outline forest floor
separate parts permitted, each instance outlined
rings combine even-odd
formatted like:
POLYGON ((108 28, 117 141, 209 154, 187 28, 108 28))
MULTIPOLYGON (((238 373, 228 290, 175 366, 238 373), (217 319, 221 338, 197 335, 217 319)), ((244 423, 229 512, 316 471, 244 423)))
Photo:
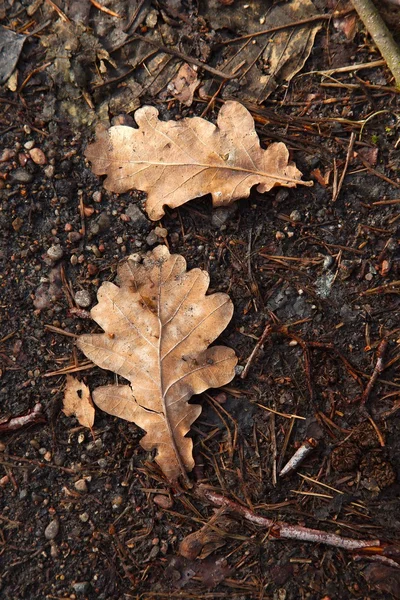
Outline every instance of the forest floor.
MULTIPOLYGON (((5 74, 1 60, 0 125, 0 257, 1 321, 0 344, 0 593, 3 600, 183 598, 287 599, 400 598, 400 574, 396 544, 400 544, 400 303, 399 258, 400 197, 399 94, 381 57, 351 7, 342 2, 185 1, 6 1, 0 6, 1 44, 7 30, 21 34, 6 44, 9 66, 14 52, 16 69, 5 74), (230 294, 235 315, 219 341, 234 349, 243 368, 268 323, 273 327, 243 376, 242 368, 230 384, 196 398, 204 410, 191 429, 196 467, 190 475, 194 488, 174 490, 139 442, 144 433, 133 424, 97 411, 93 433, 62 413, 65 373, 72 373, 92 387, 115 380, 113 374, 91 366, 73 344, 76 335, 97 330, 85 312, 96 304, 96 292, 103 281, 115 280, 117 264, 132 253, 145 253, 160 243, 211 275, 210 289, 230 294), (208 195, 170 211, 158 222, 151 222, 145 213, 145 195, 135 190, 118 195, 105 191, 83 154, 98 121, 108 122, 145 104, 156 106, 162 120, 201 115, 214 123, 223 101, 234 98, 246 106, 253 116, 263 146, 283 140, 305 180, 313 180, 313 187, 277 188, 264 195, 256 192, 229 207, 214 209, 208 195), (376 539, 392 546, 386 562, 329 545, 274 538, 274 531, 242 518, 238 512, 219 510, 195 493, 197 481, 258 515, 351 538, 376 539), (183 104, 170 82, 185 59, 159 49, 179 50, 196 69, 200 85, 183 104), (299 446, 311 439, 314 446, 302 464, 284 478, 278 475, 299 446), (286 23, 308 20, 306 24, 252 37, 253 32, 274 27, 274 9, 287 9, 286 23), (287 48, 297 38, 285 67, 272 52, 266 59, 267 45, 287 48), (40 410, 29 426, 9 430, 14 418, 32 411, 37 403, 40 410), (196 534, 197 550, 182 555, 189 534, 196 534), (233 76, 227 80, 206 67, 233 76), (299 4, 311 12, 299 14, 299 4), (34 32, 21 44, 20 36, 34 32), (342 16, 328 18, 336 9, 342 16)), ((389 21, 395 17, 395 8, 383 14, 389 21)))

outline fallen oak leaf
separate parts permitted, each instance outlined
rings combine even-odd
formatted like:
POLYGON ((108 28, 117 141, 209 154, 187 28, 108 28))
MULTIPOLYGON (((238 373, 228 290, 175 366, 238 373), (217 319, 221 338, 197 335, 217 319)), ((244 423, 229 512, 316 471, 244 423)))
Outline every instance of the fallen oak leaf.
POLYGON ((98 366, 113 371, 129 381, 131 385, 110 385, 98 387, 93 393, 94 404, 106 412, 135 423, 147 432, 140 444, 148 451, 157 449, 156 461, 169 480, 176 481, 180 475, 187 479, 186 471, 192 470, 194 463, 192 455, 193 442, 186 435, 201 411, 201 406, 187 403, 193 394, 198 394, 209 388, 227 384, 234 376, 237 359, 233 350, 222 346, 208 347, 228 324, 233 314, 233 305, 227 294, 219 293, 206 295, 210 276, 199 268, 186 272, 186 260, 181 255, 170 255, 166 247, 158 245, 147 257, 142 265, 129 259, 118 267, 119 287, 111 282, 104 282, 98 292, 98 303, 91 311, 92 318, 104 329, 105 333, 81 335, 77 340, 78 347, 98 366))
POLYGON ((147 193, 146 210, 151 220, 159 220, 164 214, 164 206, 175 208, 192 199, 211 193, 214 207, 228 205, 238 199, 249 197, 251 187, 257 184, 257 192, 264 193, 276 186, 294 187, 298 184, 312 185, 312 182, 301 181, 301 173, 289 159, 288 148, 281 142, 273 143, 265 150, 261 149, 253 118, 249 111, 238 102, 228 101, 222 107, 215 125, 200 117, 186 118, 179 121, 159 121, 157 108, 145 106, 136 111, 134 117, 139 129, 126 126, 114 126, 107 130, 98 130, 96 142, 88 146, 84 155, 92 164, 93 172, 97 175, 107 175, 103 186, 112 192, 122 193, 134 188, 147 193))
POLYGON ((64 393, 63 410, 66 416, 75 416, 82 426, 92 429, 94 424, 95 412, 89 388, 87 385, 70 375, 67 375, 66 380, 66 385, 64 393))

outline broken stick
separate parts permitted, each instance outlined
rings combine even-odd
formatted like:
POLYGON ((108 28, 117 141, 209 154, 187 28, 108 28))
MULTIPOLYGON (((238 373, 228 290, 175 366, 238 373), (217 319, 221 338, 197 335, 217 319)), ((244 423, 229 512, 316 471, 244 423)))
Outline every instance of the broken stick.
POLYGON ((400 89, 400 49, 394 40, 388 28, 384 22, 372 0, 352 0, 353 5, 368 31, 387 64, 387 65, 394 77, 396 87, 400 89))

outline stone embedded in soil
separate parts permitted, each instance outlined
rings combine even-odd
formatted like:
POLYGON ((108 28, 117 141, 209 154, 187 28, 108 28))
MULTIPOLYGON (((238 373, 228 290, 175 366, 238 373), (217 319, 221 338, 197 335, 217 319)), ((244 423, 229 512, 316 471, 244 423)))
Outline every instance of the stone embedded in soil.
POLYGON ((51 540, 55 539, 58 534, 59 530, 59 520, 57 519, 53 519, 47 526, 44 533, 45 537, 47 540, 51 540))
POLYGON ((217 208, 212 212, 211 223, 213 227, 221 227, 227 223, 229 219, 233 217, 237 210, 237 204, 233 204, 232 206, 226 207, 217 208))
POLYGON ((109 229, 110 225, 110 219, 109 215, 105 212, 102 212, 96 220, 92 223, 91 222, 89 233, 93 235, 97 235, 99 233, 103 232, 108 229, 109 229))
POLYGON ((146 242, 150 247, 158 242, 158 237, 155 232, 156 231, 151 231, 147 237, 146 238, 146 242))
POLYGON ((20 217, 16 217, 12 222, 12 226, 15 231, 18 232, 21 228, 23 224, 23 220, 20 217))
POLYGON ((168 231, 166 228, 160 227, 155 227, 154 232, 159 238, 165 239, 168 235, 168 231))
POLYGON ((50 179, 54 176, 55 171, 55 167, 52 165, 48 165, 44 170, 45 175, 50 179))
POLYGON ((76 243, 80 241, 82 239, 82 235, 78 232, 74 231, 70 231, 67 236, 68 240, 72 243, 76 243))
POLYGON ((90 306, 91 302, 91 297, 90 293, 86 290, 80 290, 75 293, 75 294, 74 298, 77 305, 82 308, 86 308, 90 306))
POLYGON ((62 258, 64 253, 62 248, 60 244, 55 244, 50 247, 47 251, 47 255, 54 263, 62 258))
POLYGON ((154 503, 158 505, 160 507, 166 509, 171 509, 173 505, 173 501, 171 497, 166 495, 156 494, 153 499, 154 503))
POLYGON ((15 151, 11 149, 7 148, 5 148, 0 155, 0 163, 6 162, 12 159, 15 155, 15 151))
POLYGON ((29 154, 33 162, 38 165, 42 165, 46 164, 47 160, 45 155, 43 151, 41 149, 34 147, 36 148, 32 148, 29 152, 29 154))
POLYGON ((72 586, 74 590, 77 594, 85 594, 87 593, 89 589, 90 583, 88 582, 82 581, 84 582, 77 582, 72 585, 72 586))
POLYGON ((85 512, 80 515, 79 516, 79 520, 80 518, 81 522, 85 523, 89 521, 89 514, 86 512, 85 512))
POLYGON ((74 486, 77 491, 82 493, 86 493, 88 490, 88 488, 87 483, 85 479, 79 479, 79 480, 75 482, 74 486))
POLYGON ((20 183, 30 183, 33 179, 33 174, 29 173, 26 169, 20 168, 15 170, 12 174, 12 179, 17 182, 20 183))
POLYGON ((149 221, 136 204, 129 204, 125 212, 125 213, 130 219, 130 224, 138 227, 146 225, 150 222, 149 221))
POLYGON ((300 211, 296 210, 293 210, 290 214, 289 218, 290 218, 291 221, 296 222, 300 222, 302 218, 300 211))

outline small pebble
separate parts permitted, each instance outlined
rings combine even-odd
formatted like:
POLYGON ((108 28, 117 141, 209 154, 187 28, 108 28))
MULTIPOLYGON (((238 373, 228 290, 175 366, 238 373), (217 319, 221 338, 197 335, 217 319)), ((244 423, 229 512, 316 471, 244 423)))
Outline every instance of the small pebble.
POLYGON ((150 222, 149 221, 136 204, 129 204, 125 212, 126 216, 130 217, 130 224, 138 226, 138 227, 146 225, 150 222))
POLYGON ((159 227, 155 227, 154 232, 157 236, 163 239, 165 239, 168 235, 168 230, 165 228, 159 227))
POLYGON ((328 269, 333 265, 334 261, 333 257, 329 255, 328 255, 324 258, 323 265, 323 270, 327 270, 328 269))
POLYGON ((114 496, 112 500, 112 508, 115 509, 119 508, 122 505, 123 501, 123 497, 119 495, 115 496, 114 496))
POLYGON ((98 268, 97 266, 91 263, 90 262, 87 266, 87 270, 89 275, 92 276, 97 274, 99 269, 98 268))
POLYGON ((29 158, 26 154, 22 153, 19 153, 18 156, 18 160, 21 166, 24 167, 27 163, 29 159, 29 158))
POLYGON ((97 203, 100 203, 102 199, 102 195, 100 191, 95 191, 92 196, 93 201, 97 203))
POLYGON ((56 518, 51 521, 46 528, 44 534, 46 539, 49 540, 53 540, 58 535, 59 529, 59 520, 56 518))
POLYGON ((89 589, 90 583, 88 582, 82 581, 84 582, 77 582, 72 585, 72 586, 74 590, 77 594, 85 594, 87 593, 89 589))
POLYGON ((34 504, 40 504, 42 503, 44 499, 43 496, 40 495, 34 492, 33 491, 31 496, 32 498, 32 502, 33 500, 34 504))
POLYGON ((86 512, 83 513, 79 515, 79 519, 84 523, 88 522, 89 518, 90 518, 88 513, 86 512))
POLYGON ((28 140, 28 141, 24 143, 24 147, 26 150, 30 150, 34 147, 35 143, 34 140, 28 140))
POLYGON ((276 194, 275 197, 275 201, 278 202, 282 202, 287 199, 289 195, 289 191, 288 190, 284 188, 280 188, 276 194))
POLYGON ((33 175, 24 169, 21 168, 16 170, 12 173, 12 177, 14 181, 16 181, 20 183, 28 183, 32 181, 33 177, 33 175))
POLYGON ((99 258, 101 257, 101 253, 99 249, 96 245, 92 245, 91 248, 91 250, 96 257, 99 258))
POLYGON ((82 236, 79 232, 74 231, 70 231, 67 236, 68 240, 73 243, 76 243, 81 240, 82 236))
POLYGON ((150 246, 154 245, 155 244, 158 242, 158 237, 155 231, 151 231, 147 237, 146 238, 146 243, 150 246))
POLYGON ((2 152, 0 156, 0 163, 6 162, 12 159, 15 155, 15 151, 11 149, 7 148, 5 148, 2 152))
POLYGON ((23 224, 23 220, 19 217, 16 217, 12 222, 12 226, 14 230, 14 231, 18 232, 21 228, 23 224))
POLYGON ((2 442, 0 442, 0 452, 4 452, 6 448, 6 445, 2 442))
POLYGON ((275 238, 279 241, 285 239, 285 237, 286 237, 284 232, 278 231, 277 231, 275 235, 275 238))
POLYGON ((79 480, 75 482, 74 486, 77 491, 82 493, 86 493, 88 490, 88 488, 87 483, 85 479, 79 479, 79 480))
POLYGON ((173 505, 173 501, 170 496, 158 494, 159 495, 154 496, 154 503, 158 505, 160 507, 166 509, 171 509, 173 505))
POLYGON ((62 248, 60 244, 55 244, 50 247, 47 251, 47 255, 51 260, 55 262, 61 259, 62 258, 64 253, 62 248))
POLYGON ((55 559, 58 555, 59 554, 58 549, 58 547, 54 541, 52 539, 51 543, 51 547, 50 552, 51 557, 55 559))
POLYGON ((50 179, 54 176, 55 168, 53 165, 48 165, 44 170, 45 175, 50 179))
POLYGON ((91 297, 90 293, 86 290, 80 290, 75 293, 74 299, 75 298, 76 303, 79 307, 86 308, 90 306, 91 302, 91 297))
POLYGON ((29 154, 33 162, 38 165, 42 165, 46 164, 47 160, 45 155, 41 149, 37 148, 34 148, 29 151, 29 154))
POLYGON ((297 210, 293 210, 290 214, 290 220, 294 222, 300 222, 302 218, 301 212, 297 210))

